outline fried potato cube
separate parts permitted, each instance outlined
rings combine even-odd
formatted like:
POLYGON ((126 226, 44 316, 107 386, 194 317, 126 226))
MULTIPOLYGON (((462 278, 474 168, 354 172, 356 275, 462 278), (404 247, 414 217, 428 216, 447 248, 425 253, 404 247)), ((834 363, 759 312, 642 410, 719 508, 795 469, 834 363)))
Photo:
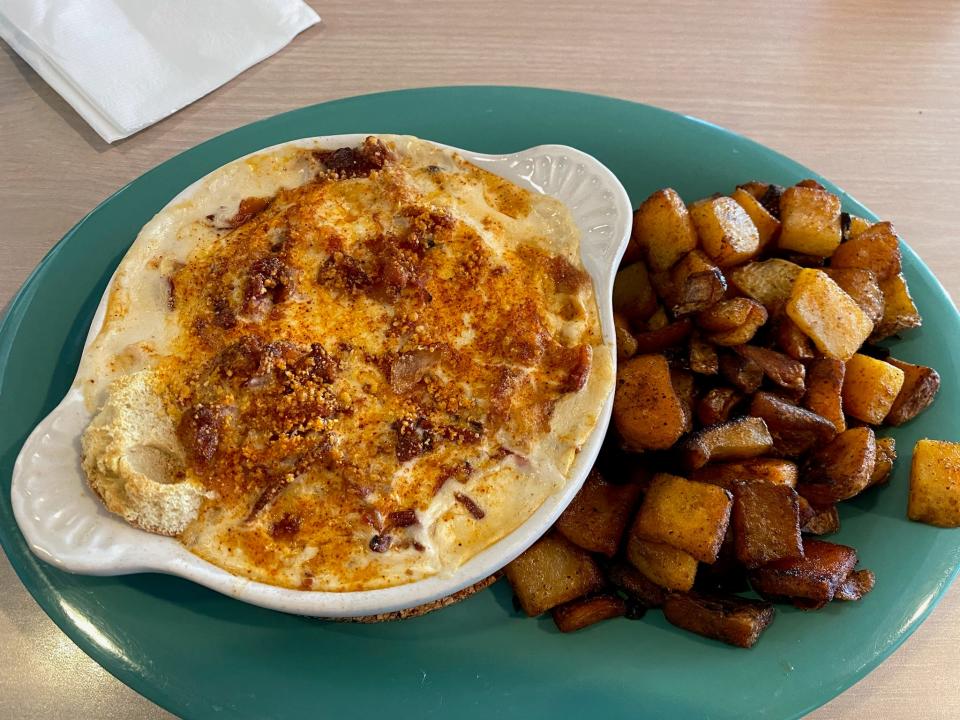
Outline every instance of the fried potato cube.
POLYGON ((686 415, 672 382, 669 364, 663 355, 639 355, 629 360, 618 368, 613 413, 615 427, 626 444, 634 450, 655 449, 666 449, 672 446, 685 431, 686 415))
POLYGON ((892 358, 887 358, 886 362, 904 372, 904 382, 890 410, 883 421, 888 425, 898 426, 912 419, 925 410, 932 404, 940 388, 940 377, 937 371, 929 367, 908 363, 892 358))
POLYGON ((645 200, 634 214, 633 235, 636 245, 642 249, 651 269, 655 271, 667 270, 687 253, 697 247, 697 234, 689 212, 679 195, 673 189, 667 188, 657 191, 645 200))
POLYGON ((753 361, 731 353, 719 354, 719 367, 721 375, 739 390, 748 395, 754 393, 762 383, 763 377, 763 370, 753 361))
POLYGON ((764 420, 758 417, 742 417, 722 424, 702 429, 693 434, 679 446, 682 461, 690 471, 704 466, 709 462, 744 459, 763 455, 773 447, 773 439, 764 420))
POLYGON ((848 577, 837 590, 833 599, 847 601, 856 601, 861 599, 872 590, 875 585, 876 578, 874 573, 867 569, 863 569, 851 573, 848 577))
POLYGON ((876 458, 876 442, 872 428, 863 426, 846 430, 827 444, 816 449, 807 459, 797 491, 817 507, 824 507, 855 496, 869 486, 875 468, 876 458))
POLYGON ((828 257, 834 253, 841 241, 841 227, 840 222, 841 204, 838 197, 822 189, 806 187, 791 187, 785 189, 780 198, 780 212, 781 230, 777 245, 783 250, 823 257, 828 257))
POLYGON ((690 207, 690 215, 705 253, 721 267, 729 267, 743 263, 756 255, 760 248, 760 238, 758 229, 744 209, 732 198, 723 196, 699 201, 690 207))
POLYGON ((773 312, 784 305, 790 297, 794 282, 802 269, 802 267, 786 260, 775 258, 770 260, 751 262, 730 270, 728 276, 730 283, 742 293, 764 305, 768 311, 773 312))
POLYGON ((803 361, 813 359, 816 355, 812 342, 788 316, 782 314, 777 317, 774 328, 774 339, 777 346, 787 355, 793 359, 803 361))
POLYGON ((909 519, 940 527, 960 527, 960 443, 922 439, 915 444, 911 468, 908 513, 909 519))
POLYGON ((842 391, 843 408, 847 414, 865 422, 876 425, 881 423, 890 411, 904 384, 905 371, 887 362, 858 353, 847 361, 842 391))
POLYGON ((801 403, 804 407, 832 422, 838 433, 846 430, 846 420, 843 412, 842 393, 846 366, 843 362, 830 358, 816 358, 809 363, 807 374, 807 389, 801 403))
POLYGON ((685 317, 675 322, 664 325, 656 329, 651 329, 645 332, 635 334, 634 339, 638 354, 644 355, 655 354, 680 345, 689 337, 693 329, 693 325, 690 319, 685 317))
POLYGON ((873 222, 862 217, 851 214, 847 215, 847 226, 844 232, 844 238, 847 240, 852 239, 869 228, 873 223, 873 222))
POLYGON ((777 454, 789 457, 795 457, 818 445, 828 442, 836 435, 836 429, 831 421, 813 412, 796 406, 770 393, 758 392, 753 397, 750 407, 750 415, 764 420, 773 439, 773 447, 777 454))
POLYGON ((578 599, 553 608, 552 615, 558 629, 563 633, 573 632, 601 621, 623 616, 626 612, 626 602, 617 595, 609 594, 602 594, 591 597, 578 599))
POLYGON ((841 268, 831 267, 823 269, 839 287, 851 297, 876 327, 883 317, 884 301, 883 293, 873 271, 859 268, 841 268))
POLYGON ((876 463, 868 487, 885 484, 888 481, 897 457, 895 439, 891 437, 876 438, 876 463))
POLYGON ((701 425, 708 426, 726 422, 735 408, 743 399, 743 395, 732 388, 726 387, 715 387, 702 396, 698 402, 696 412, 697 418, 701 425))
POLYGON ((733 348, 736 353, 751 360, 759 365, 765 376, 781 387, 802 394, 805 389, 806 370, 804 365, 798 361, 771 349, 747 345, 743 345, 733 348))
POLYGON ((854 301, 822 270, 804 269, 797 276, 786 306, 786 314, 809 337, 824 355, 845 361, 854 355, 873 330, 872 322, 854 301))
POLYGON ((646 266, 643 262, 638 262, 631 265, 621 268, 615 276, 612 298, 613 310, 626 318, 635 326, 640 327, 656 310, 658 305, 657 298, 651 285, 646 266))
POLYGON ((742 461, 710 464, 694 471, 691 475, 691 480, 716 484, 732 492, 739 483, 762 483, 785 486, 793 488, 797 485, 798 467, 793 461, 777 458, 756 458, 742 461))
POLYGON ((607 482, 597 470, 593 470, 574 499, 555 522, 556 529, 569 540, 586 550, 612 557, 616 552, 625 531, 633 515, 636 503, 641 493, 641 486, 635 483, 615 484, 607 482))
POLYGON ((703 310, 723 299, 727 286, 724 274, 707 256, 698 250, 693 250, 685 255, 669 272, 669 282, 661 282, 664 300, 670 307, 675 317, 703 310))
POLYGON ((874 340, 885 338, 911 328, 919 327, 922 323, 922 319, 911 296, 905 279, 901 273, 879 282, 880 288, 883 294, 884 302, 883 315, 872 336, 874 340))
POLYGON ((643 539, 631 532, 629 536, 626 552, 628 561, 654 583, 669 590, 688 591, 693 587, 697 569, 697 560, 687 553, 668 545, 643 539))
POLYGON ((673 625, 708 638, 714 639, 742 648, 749 648, 754 645, 762 632, 774 619, 774 609, 770 603, 731 596, 707 596, 691 593, 687 594, 675 593, 669 596, 664 605, 664 617, 673 625))
POLYGON ((860 268, 870 270, 875 273, 877 279, 881 281, 901 272, 901 253, 898 236, 890 222, 880 222, 840 245, 833 254, 831 260, 831 268, 860 268))
POLYGON ((528 616, 536 616, 558 605, 601 589, 603 585, 603 578, 600 568, 587 551, 578 547, 556 532, 547 534, 505 567, 505 574, 522 608, 528 616))
POLYGON ((804 533, 821 536, 837 532, 840 528, 840 520, 838 511, 836 505, 833 505, 819 510, 802 526, 801 531, 804 533))
POLYGON ((777 485, 761 482, 739 483, 734 490, 733 520, 736 555, 739 561, 748 568, 755 568, 776 560, 801 558, 803 553, 800 531, 797 492, 785 485, 777 485))
POLYGON ((731 493, 718 486, 695 482, 676 476, 658 473, 653 479, 638 512, 633 531, 641 538, 664 543, 684 551, 700 561, 711 563, 716 560, 729 522, 732 503, 731 493))
POLYGON ((760 200, 768 190, 771 184, 758 181, 749 181, 749 182, 738 185, 736 189, 741 190, 758 200, 760 200))
POLYGON ((637 343, 634 337, 628 320, 618 313, 614 313, 613 318, 618 360, 622 361, 630 358, 636 353, 637 347, 637 343))
POLYGON ((611 563, 607 570, 607 577, 611 584, 620 589, 634 601, 647 608, 656 608, 662 606, 667 594, 663 587, 653 582, 632 565, 619 560, 611 563))
POLYGON ((853 548, 810 538, 803 538, 804 557, 800 559, 781 560, 753 570, 750 574, 751 585, 761 596, 779 598, 799 598, 823 602, 829 602, 857 564, 857 554, 853 548))
POLYGON ((719 371, 719 360, 716 349, 711 344, 706 342, 697 334, 693 334, 690 339, 689 346, 689 364, 691 371, 698 374, 707 375, 716 375, 719 371))
POLYGON ((676 369, 671 369, 671 380, 679 400, 683 415, 683 432, 686 433, 692 431, 693 423, 694 405, 696 390, 694 378, 691 373, 676 369))
POLYGON ((751 194, 745 188, 737 188, 731 195, 732 199, 740 205, 752 220, 758 231, 761 253, 774 240, 779 233, 781 224, 779 220, 775 217, 760 203, 758 198, 751 194))
POLYGON ((745 298, 734 298, 716 303, 711 307, 697 314, 695 322, 707 333, 705 338, 715 345, 734 346, 747 343, 753 338, 757 331, 768 319, 768 312, 759 302, 745 298))
POLYGON ((646 323, 646 331, 654 331, 659 330, 668 326, 670 322, 663 307, 661 305, 646 323))

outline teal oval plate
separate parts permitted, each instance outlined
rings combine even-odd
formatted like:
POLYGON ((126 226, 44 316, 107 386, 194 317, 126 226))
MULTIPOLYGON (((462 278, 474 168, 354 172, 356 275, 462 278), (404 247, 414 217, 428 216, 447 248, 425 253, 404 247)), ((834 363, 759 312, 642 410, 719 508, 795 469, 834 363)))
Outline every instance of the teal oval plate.
MULTIPOLYGON (((783 608, 753 651, 738 650, 673 628, 655 611, 640 621, 610 621, 571 635, 559 635, 549 617, 531 621, 513 610, 509 588, 502 582, 460 604, 420 618, 379 625, 341 624, 281 614, 234 601, 186 581, 165 576, 89 577, 66 574, 32 556, 16 527, 8 498, 13 460, 30 430, 62 398, 72 379, 92 313, 115 266, 144 223, 185 186, 224 163, 259 148, 303 136, 359 132, 406 133, 483 152, 505 153, 544 143, 570 144, 596 156, 619 176, 636 204, 654 190, 669 184, 690 201, 755 177, 786 185, 816 174, 781 155, 705 122, 622 100, 556 91, 505 87, 461 87, 411 90, 352 98, 301 109, 234 130, 173 158, 118 191, 77 224, 42 261, 12 303, 0 328, 0 477, 6 489, 0 502, 0 540, 23 583, 65 633, 112 674, 158 704, 185 718, 371 717, 398 712, 416 717, 501 718, 567 717, 580 712, 604 717, 737 718, 795 718, 830 699, 874 668, 920 624, 956 575, 960 557, 960 534, 908 522, 905 517, 910 449, 922 435, 957 440, 959 317, 947 294, 913 252, 905 248, 904 269, 926 324, 896 345, 897 357, 937 367, 944 380, 939 399, 924 416, 894 432, 901 457, 890 486, 843 505, 839 541, 859 548, 862 565, 877 572, 877 588, 860 603, 835 603, 813 614, 783 608)), ((826 182, 843 197, 846 210, 871 216, 860 204, 826 182)))

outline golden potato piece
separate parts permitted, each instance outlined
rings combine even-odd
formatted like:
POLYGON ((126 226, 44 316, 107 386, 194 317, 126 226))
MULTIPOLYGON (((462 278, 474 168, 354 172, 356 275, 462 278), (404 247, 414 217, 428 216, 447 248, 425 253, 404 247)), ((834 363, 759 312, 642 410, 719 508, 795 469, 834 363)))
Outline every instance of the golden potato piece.
POLYGON ((536 616, 560 604, 599 590, 603 585, 603 577, 599 567, 588 552, 576 546, 557 533, 551 532, 539 540, 527 550, 506 566, 505 574, 524 611, 530 616, 536 616))
POLYGON ((870 480, 869 487, 876 485, 881 485, 887 483, 897 457, 895 439, 891 437, 876 438, 876 462, 874 470, 870 480))
POLYGON ((853 497, 869 486, 876 465, 876 442, 873 430, 868 427, 856 427, 842 432, 826 445, 815 449, 806 461, 797 490, 802 495, 815 507, 822 508, 853 497))
POLYGON ((616 552, 625 531, 632 517, 641 492, 641 485, 634 483, 618 484, 608 483, 595 468, 589 475, 582 488, 557 520, 555 526, 558 531, 575 544, 587 550, 612 557, 616 552))
POLYGON ((673 593, 669 596, 664 605, 664 616, 671 624, 697 634, 743 648, 749 648, 754 645, 762 632, 774 619, 774 609, 770 603, 732 596, 708 596, 696 594, 673 593))
POLYGON ((800 530, 797 492, 785 485, 777 485, 761 482, 737 484, 734 490, 734 503, 732 518, 737 559, 747 568, 755 568, 777 560, 801 558, 803 553, 800 530))
POLYGON ((630 358, 636 353, 637 347, 637 343, 632 333, 629 321, 617 312, 613 315, 618 360, 622 361, 630 358))
POLYGON ((867 569, 862 569, 851 573, 838 589, 834 597, 835 600, 850 601, 855 601, 859 600, 873 589, 876 579, 874 573, 867 569))
POLYGON ((885 361, 904 372, 904 383, 884 422, 890 425, 898 426, 912 419, 925 410, 932 404, 940 387, 940 376, 933 368, 907 363, 893 358, 889 358, 885 361))
POLYGON ((816 355, 812 341, 787 315, 781 314, 776 319, 774 329, 774 339, 778 347, 791 358, 802 361, 813 359, 816 355))
POLYGON ((763 418, 747 416, 735 419, 722 424, 705 428, 694 433, 678 447, 682 461, 689 470, 695 470, 710 462, 745 459, 763 455, 773 447, 773 439, 763 418))
POLYGON ((845 361, 853 356, 873 330, 873 324, 856 303, 823 271, 814 269, 803 269, 796 278, 786 309, 787 314, 805 334, 811 338, 819 350, 826 356, 845 361))
POLYGON ((689 346, 689 365, 692 372, 704 375, 716 375, 719 371, 719 359, 715 347, 709 343, 705 342, 698 334, 694 334, 690 339, 689 346))
POLYGON ((843 362, 830 358, 818 358, 811 361, 808 367, 807 378, 807 389, 802 401, 804 407, 832 422, 838 433, 846 430, 846 420, 843 412, 842 393, 846 366, 843 362))
POLYGON ((697 235, 689 211, 676 191, 667 188, 654 193, 642 203, 634 215, 633 234, 636 245, 641 247, 652 271, 660 271, 669 269, 682 257, 697 246, 697 235))
POLYGON ((602 594, 591 597, 578 599, 556 607, 552 611, 553 618, 559 630, 564 633, 573 632, 601 621, 623 616, 626 611, 626 602, 617 595, 609 594, 602 594))
POLYGON ((791 187, 784 190, 780 199, 780 212, 781 230, 777 246, 784 250, 823 257, 828 257, 834 253, 841 241, 841 227, 840 222, 841 204, 838 197, 822 189, 807 187, 791 187))
POLYGON ((832 505, 819 510, 803 525, 801 529, 803 533, 821 536, 837 532, 840 528, 840 520, 838 511, 836 505, 832 505))
POLYGON ((759 302, 746 298, 735 298, 719 302, 696 315, 696 322, 705 332, 705 338, 715 345, 728 346, 742 345, 750 341, 759 329, 768 319, 768 312, 759 302))
POLYGON ((704 251, 710 257, 721 267, 728 267, 741 264, 755 256, 760 250, 760 239, 758 229, 745 210, 730 197, 719 197, 699 201, 691 206, 689 211, 704 251))
POLYGON ((626 318, 635 326, 640 327, 656 310, 658 305, 656 296, 648 276, 647 268, 643 262, 638 262, 631 265, 621 268, 615 276, 612 298, 613 310, 626 318))
POLYGON ((733 268, 728 274, 729 281, 739 291, 762 304, 771 312, 784 305, 790 297, 793 284, 803 267, 786 260, 774 258, 767 260, 748 263, 740 267, 733 268))
POLYGON ((836 434, 836 429, 832 422, 814 412, 798 407, 768 392, 757 392, 752 399, 749 411, 751 415, 764 420, 773 439, 773 446, 777 454, 794 457, 806 452, 815 446, 829 442, 836 434))
POLYGON ((831 267, 823 269, 830 277, 843 291, 847 293, 875 325, 882 319, 884 303, 883 295, 876 277, 872 270, 857 268, 840 268, 831 267))
POLYGON ((901 272, 901 253, 898 237, 891 223, 881 221, 839 246, 831 258, 831 268, 859 268, 871 270, 880 282, 901 272))
POLYGON ((764 377, 762 369, 753 361, 732 353, 724 353, 719 355, 719 364, 720 374, 740 391, 748 395, 754 393, 760 386, 764 377))
POLYGON ((697 560, 687 553, 668 545, 643 539, 631 532, 629 536, 626 552, 628 561, 654 583, 669 590, 688 591, 693 587, 697 569, 697 560))
POLYGON ((727 288, 725 276, 719 268, 704 254, 698 250, 693 250, 685 255, 669 272, 669 282, 660 281, 663 298, 675 316, 684 315, 702 310, 723 299, 727 288))
POLYGON ((766 348, 747 345, 743 345, 733 348, 735 352, 759 365, 765 376, 782 388, 802 394, 805 388, 806 369, 802 363, 776 351, 766 348))
POLYGON ((741 190, 758 200, 760 200, 767 192, 770 187, 769 183, 758 181, 749 181, 749 182, 738 185, 736 189, 741 190))
MULTIPOLYGON (((850 213, 847 217, 847 226, 844 232, 844 240, 852 239, 869 228, 874 222, 850 213)), ((843 221, 843 217, 840 219, 843 221)))
POLYGON ((654 608, 662 606, 666 596, 664 588, 653 582, 632 565, 621 560, 614 560, 607 569, 607 576, 611 584, 620 589, 633 600, 647 608, 654 608))
POLYGON ((705 482, 718 485, 732 492, 738 484, 756 482, 777 485, 782 485, 793 488, 797 485, 798 469, 794 462, 778 458, 756 458, 747 460, 724 463, 709 464, 693 472, 690 479, 700 482, 705 482))
POLYGON ((633 449, 666 449, 672 446, 685 431, 686 415, 672 383, 669 364, 663 355, 639 355, 625 362, 618 370, 614 402, 613 417, 616 428, 627 445, 633 449))
POLYGON ((641 355, 656 354, 681 345, 689 336, 693 329, 693 324, 689 317, 685 317, 676 321, 645 332, 634 334, 634 340, 636 344, 636 352, 641 355))
POLYGON ((762 596, 776 598, 802 598, 810 600, 828 602, 833 598, 837 590, 857 565, 857 554, 853 548, 806 537, 803 541, 804 558, 777 561, 753 571, 750 576, 751 585, 762 596))
POLYGON ((732 504, 731 493, 718 486, 695 482, 676 476, 658 473, 653 479, 639 510, 633 529, 634 533, 644 539, 665 543, 688 553, 698 560, 711 563, 715 561, 728 526, 732 504))
POLYGON ((731 198, 743 208, 755 225, 758 231, 760 245, 758 250, 762 251, 775 240, 780 230, 780 221, 775 217, 760 203, 758 198, 742 188, 738 188, 731 194, 731 198))
POLYGON ((960 443, 922 439, 915 444, 911 468, 908 514, 909 519, 940 527, 960 527, 960 443))
POLYGON ((904 371, 887 362, 858 353, 847 361, 842 391, 843 407, 846 414, 868 423, 876 425, 881 423, 888 414, 901 390, 905 377, 904 371))
POLYGON ((696 412, 697 418, 701 425, 708 426, 726 422, 730 417, 733 410, 743 399, 743 395, 733 388, 723 387, 716 387, 711 389, 698 400, 696 412))
POLYGON ((905 279, 901 273, 879 282, 880 288, 883 294, 884 302, 883 315, 873 334, 872 339, 882 339, 911 328, 919 327, 922 323, 922 319, 911 296, 905 279))

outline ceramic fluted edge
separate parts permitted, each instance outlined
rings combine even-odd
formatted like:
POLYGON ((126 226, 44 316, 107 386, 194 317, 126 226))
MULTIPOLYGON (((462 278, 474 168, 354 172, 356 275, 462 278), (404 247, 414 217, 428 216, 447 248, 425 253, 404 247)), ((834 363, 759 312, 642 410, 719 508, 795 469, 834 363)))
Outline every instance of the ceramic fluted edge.
MULTIPOLYGON (((61 402, 30 434, 15 462, 10 496, 15 518, 32 552, 63 571, 103 576, 155 571, 180 576, 237 599, 267 608, 309 616, 344 617, 394 612, 443 598, 488 577, 526 549, 547 530, 578 491, 599 452, 612 410, 612 393, 607 398, 595 428, 581 448, 566 484, 552 495, 518 528, 447 575, 430 577, 407 585, 375 590, 348 592, 300 591, 259 583, 231 574, 190 553, 175 539, 141 531, 106 510, 87 483, 80 464, 80 434, 92 418, 75 383, 61 402)), ((627 193, 612 172, 594 158, 574 148, 558 145, 543 145, 507 155, 481 154, 438 144, 456 152, 469 161, 530 190, 558 198, 569 207, 581 234, 581 259, 594 284, 605 344, 615 349, 611 297, 614 272, 627 244, 633 214, 627 193)), ((367 133, 299 139, 282 146, 337 147, 359 143, 367 133)), ((94 316, 86 342, 87 346, 102 326, 110 283, 94 316)), ((170 201, 177 202, 205 179, 201 178, 170 201)), ((253 155, 280 148, 275 146, 256 151, 253 155)))

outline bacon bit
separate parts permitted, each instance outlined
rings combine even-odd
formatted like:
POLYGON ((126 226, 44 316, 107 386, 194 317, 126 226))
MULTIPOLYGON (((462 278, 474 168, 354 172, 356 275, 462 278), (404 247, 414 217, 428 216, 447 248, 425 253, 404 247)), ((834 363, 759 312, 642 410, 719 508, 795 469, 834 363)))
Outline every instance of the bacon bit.
POLYGON ((304 577, 300 584, 300 589, 305 590, 312 590, 313 586, 313 582, 314 582, 312 577, 304 577))
POLYGON ((554 285, 556 292, 566 294, 573 294, 590 281, 589 275, 583 270, 570 263, 565 257, 557 255, 550 258, 547 262, 546 270, 554 285))
POLYGON ((397 298, 403 290, 409 286, 418 284, 417 272, 410 262, 399 252, 390 252, 382 259, 379 274, 378 286, 386 295, 397 298))
POLYGON ((412 545, 415 550, 419 552, 423 552, 426 549, 424 545, 417 541, 413 541, 412 545))
POLYGON ((423 376, 425 372, 439 364, 442 354, 438 349, 418 349, 412 351, 398 353, 391 358, 386 366, 386 376, 389 384, 395 393, 402 394, 409 392, 423 376))
POLYGON ((388 518, 389 526, 400 528, 408 527, 418 523, 418 521, 415 510, 411 509, 396 511, 389 513, 388 518))
POLYGON ((337 179, 348 179, 369 176, 371 172, 382 169, 392 156, 389 150, 381 140, 372 136, 366 138, 361 145, 355 148, 345 147, 330 151, 322 150, 314 151, 313 156, 325 165, 331 176, 337 179))
POLYGON ((244 311, 249 313, 281 303, 288 299, 294 289, 294 276, 292 271, 278 256, 272 255, 254 262, 250 268, 244 293, 244 311))
POLYGON ((234 228, 239 227, 259 214, 269 206, 271 202, 271 198, 263 197, 249 197, 241 200, 235 215, 227 221, 227 228, 234 228))
POLYGON ((335 378, 335 373, 338 368, 338 363, 326 351, 320 343, 312 343, 309 352, 295 364, 295 371, 298 376, 304 376, 311 381, 327 384, 332 383, 335 378))
POLYGON ((167 286, 166 305, 168 310, 171 311, 175 310, 176 305, 175 288, 175 282, 173 276, 167 276, 166 279, 167 286))
POLYGON ((227 298, 221 295, 214 295, 211 300, 214 324, 223 329, 231 329, 236 326, 236 317, 227 298))
POLYGON ((432 421, 424 417, 404 418, 394 422, 394 428, 397 434, 396 449, 396 456, 401 463, 411 460, 432 450, 434 437, 432 421))
POLYGON ((589 375, 592 363, 592 347, 586 343, 570 348, 563 348, 552 353, 553 357, 564 373, 564 377, 560 382, 560 391, 564 393, 576 392, 583 388, 589 375))
POLYGON ((482 439, 484 432, 484 428, 482 424, 476 421, 471 421, 465 426, 446 425, 440 429, 440 433, 445 439, 464 444, 474 444, 478 442, 482 439))
POLYGON ((455 499, 464 506, 467 510, 476 520, 480 520, 485 517, 485 513, 471 497, 457 491, 454 495, 455 499))
POLYGON ((268 506, 272 503, 293 480, 293 474, 288 474, 281 477, 272 478, 254 503, 246 519, 246 522, 251 522, 268 506))
POLYGON ((384 553, 388 551, 392 542, 392 537, 389 535, 374 535, 369 542, 369 546, 372 551, 379 553, 384 553))
POLYGON ((434 496, 439 493, 448 480, 454 479, 461 484, 465 483, 473 473, 474 469, 470 462, 466 461, 458 465, 444 467, 439 476, 433 491, 434 496))
POLYGON ((271 536, 276 539, 290 539, 298 533, 301 527, 302 519, 299 515, 292 515, 286 512, 282 517, 272 525, 270 532, 271 536))
POLYGON ((191 461, 199 467, 203 467, 209 463, 218 450, 227 412, 223 406, 198 404, 186 410, 181 417, 177 429, 177 435, 186 450, 191 461))
POLYGON ((499 461, 504 459, 509 456, 514 455, 513 451, 512 451, 501 445, 491 456, 491 460, 495 461, 499 461))
POLYGON ((227 346, 221 351, 214 362, 215 367, 222 376, 244 382, 257 375, 262 368, 265 358, 265 346, 258 336, 248 335, 227 346))

